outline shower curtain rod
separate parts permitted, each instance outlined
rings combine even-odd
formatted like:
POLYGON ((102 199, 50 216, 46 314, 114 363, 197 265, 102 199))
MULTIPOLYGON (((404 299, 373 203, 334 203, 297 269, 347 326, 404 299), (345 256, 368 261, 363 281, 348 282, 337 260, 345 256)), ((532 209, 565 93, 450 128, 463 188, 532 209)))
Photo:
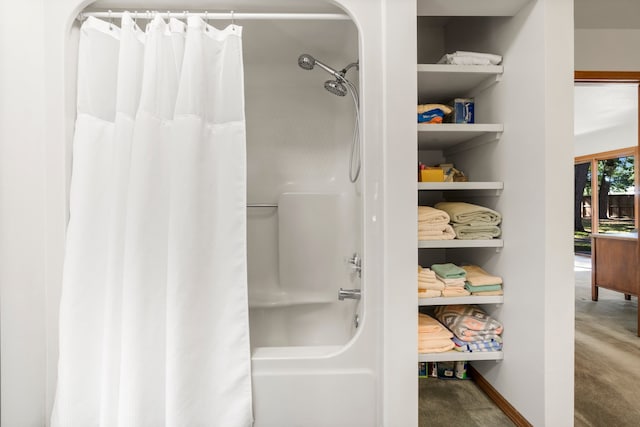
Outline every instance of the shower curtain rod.
MULTIPOLYGON (((180 11, 145 11, 135 12, 128 12, 135 17, 142 19, 148 19, 157 15, 164 17, 182 19, 188 16, 197 16, 206 20, 349 20, 351 19, 347 14, 331 13, 237 13, 233 11, 221 13, 198 12, 180 11)), ((77 18, 82 21, 90 16, 106 19, 120 18, 124 15, 122 11, 90 11, 80 13, 77 18)))

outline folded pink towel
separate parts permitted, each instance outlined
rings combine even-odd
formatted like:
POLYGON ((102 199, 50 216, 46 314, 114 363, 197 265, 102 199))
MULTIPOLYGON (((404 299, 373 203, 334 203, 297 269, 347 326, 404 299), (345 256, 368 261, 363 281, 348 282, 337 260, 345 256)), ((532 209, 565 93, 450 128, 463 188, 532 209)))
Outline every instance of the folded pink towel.
POLYGON ((440 297, 442 294, 441 290, 427 289, 419 289, 418 292, 418 297, 421 298, 429 298, 440 297))
POLYGON ((441 291, 443 297, 454 297, 467 296, 471 294, 466 290, 467 289, 456 287, 445 287, 445 289, 441 291))
POLYGON ((439 224, 446 224, 450 222, 450 217, 448 213, 442 210, 438 209, 428 206, 418 206, 418 223, 439 224))
POLYGON ((424 340, 418 339, 418 353, 436 353, 445 352, 454 349, 455 345, 451 339, 424 340))
POLYGON ((436 276, 439 281, 443 283, 446 287, 464 287, 465 283, 465 278, 447 279, 443 278, 439 276, 436 276))
POLYGON ((423 334, 427 333, 432 338, 450 338, 453 336, 451 332, 444 327, 441 323, 432 317, 426 314, 422 313, 418 313, 418 333, 423 334))
POLYGON ((438 232, 439 231, 418 231, 418 240, 451 240, 455 239, 456 235, 454 229, 448 224, 446 224, 443 230, 438 232))
POLYGON ((492 275, 488 273, 480 267, 476 265, 466 265, 460 267, 465 270, 466 274, 466 281, 468 282, 473 286, 492 285, 504 283, 501 277, 492 275))

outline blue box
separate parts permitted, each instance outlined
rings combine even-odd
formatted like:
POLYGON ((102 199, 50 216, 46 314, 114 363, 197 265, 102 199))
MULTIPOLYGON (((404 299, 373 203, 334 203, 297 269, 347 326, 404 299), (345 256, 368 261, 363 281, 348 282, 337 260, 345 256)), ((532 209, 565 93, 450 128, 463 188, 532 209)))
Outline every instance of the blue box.
POLYGON ((450 116, 452 123, 475 123, 474 102, 474 98, 456 98, 449 103, 453 107, 453 111, 450 116))
POLYGON ((418 377, 421 378, 426 378, 427 376, 427 362, 418 362, 418 377))

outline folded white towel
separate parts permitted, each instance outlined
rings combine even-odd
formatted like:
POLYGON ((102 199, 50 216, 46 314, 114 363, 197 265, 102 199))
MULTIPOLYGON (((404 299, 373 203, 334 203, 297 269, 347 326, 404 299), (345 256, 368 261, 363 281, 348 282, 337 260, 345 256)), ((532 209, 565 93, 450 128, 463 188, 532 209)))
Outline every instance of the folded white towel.
POLYGON ((466 51, 456 51, 454 56, 465 57, 469 57, 484 58, 489 60, 491 64, 497 65, 502 62, 502 56, 500 55, 486 53, 466 51))
POLYGON ((457 51, 450 54, 444 54, 438 62, 438 64, 472 65, 499 65, 502 61, 502 56, 493 54, 475 52, 465 51, 457 51))
POLYGON ((488 59, 484 58, 468 57, 458 57, 447 54, 442 57, 438 62, 438 64, 464 65, 491 65, 491 63, 488 59))

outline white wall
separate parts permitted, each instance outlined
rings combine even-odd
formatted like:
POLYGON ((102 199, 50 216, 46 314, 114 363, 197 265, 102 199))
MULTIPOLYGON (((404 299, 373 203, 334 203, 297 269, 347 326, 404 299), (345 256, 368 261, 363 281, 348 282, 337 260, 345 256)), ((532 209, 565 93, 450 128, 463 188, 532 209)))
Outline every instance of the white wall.
POLYGON ((640 71, 640 54, 638 54, 638 46, 640 46, 640 30, 636 29, 575 29, 575 70, 586 71, 590 70, 601 71, 640 71))
POLYGON ((44 49, 43 42, 44 26, 43 2, 39 0, 26 0, 19 2, 0 2, 0 15, 8 17, 0 28, 0 139, 0 301, 1 425, 6 426, 35 426, 43 424, 45 409, 45 322, 44 247, 43 234, 45 225, 44 202, 44 157, 46 138, 44 127, 44 49), (17 17, 27 17, 29 24, 27 29, 24 20, 17 17))
POLYGON ((638 89, 636 84, 578 84, 574 89, 575 109, 574 113, 575 121, 574 129, 575 157, 580 156, 636 146, 638 138, 638 89))
POLYGON ((416 286, 417 244, 416 227, 417 221, 415 171, 417 163, 415 106, 417 102, 417 87, 415 67, 417 62, 416 5, 413 0, 384 0, 383 5, 383 17, 382 26, 384 34, 383 59, 384 69, 384 153, 385 177, 382 192, 384 199, 383 223, 385 227, 383 239, 384 245, 384 334, 383 363, 384 375, 382 379, 383 393, 383 425, 389 427, 401 426, 412 427, 418 425, 418 382, 416 373, 417 363, 417 301, 416 286))

